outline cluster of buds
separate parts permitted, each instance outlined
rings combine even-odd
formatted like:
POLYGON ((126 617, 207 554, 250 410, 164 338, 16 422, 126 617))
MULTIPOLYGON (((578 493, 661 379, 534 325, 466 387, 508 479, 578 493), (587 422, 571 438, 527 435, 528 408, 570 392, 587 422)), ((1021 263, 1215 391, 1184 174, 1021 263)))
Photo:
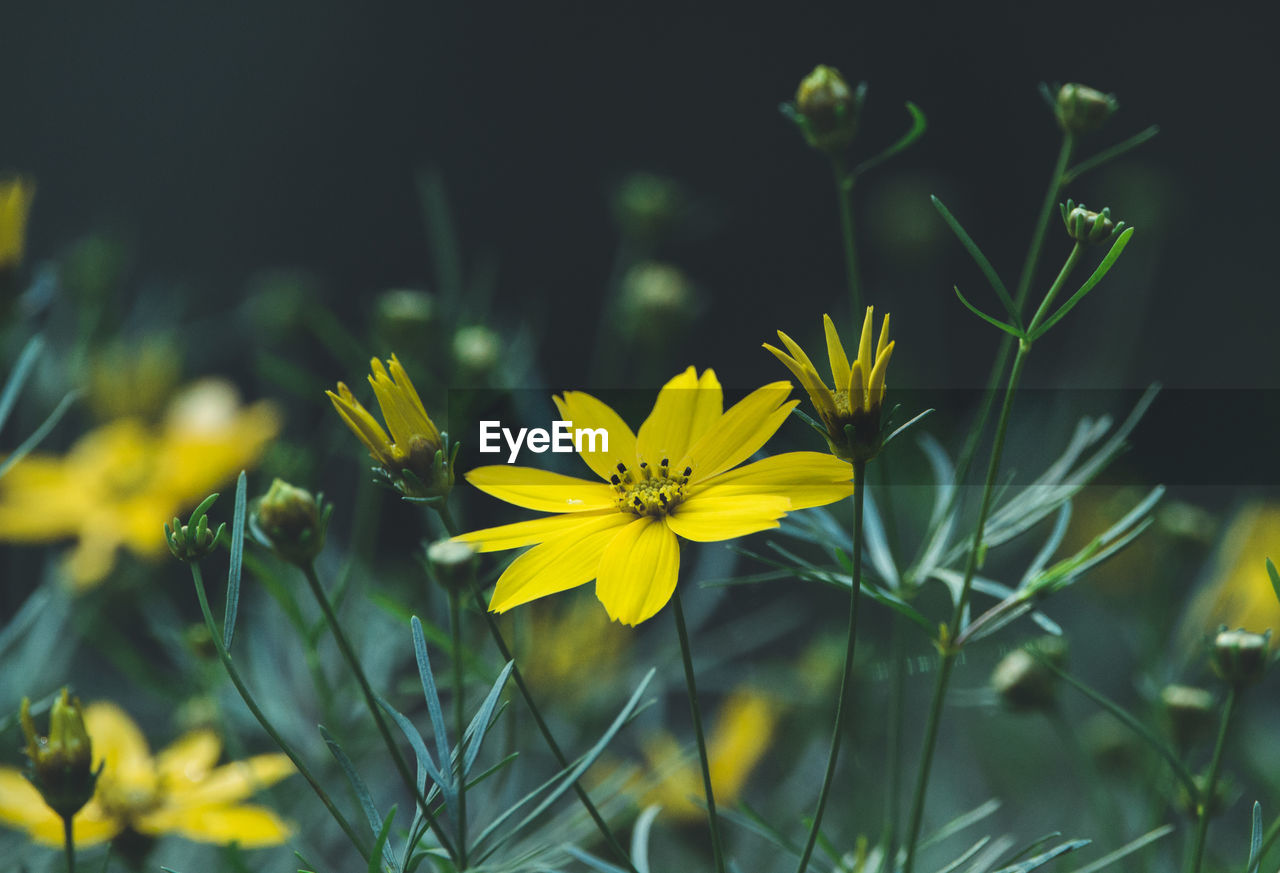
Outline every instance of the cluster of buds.
POLYGON ((858 119, 867 88, 864 82, 852 91, 840 71, 830 66, 818 65, 799 83, 793 103, 784 105, 783 110, 799 128, 809 145, 833 158, 839 157, 856 137, 858 119))
POLYGON ((81 705, 78 699, 71 698, 65 686, 51 707, 49 735, 38 736, 30 712, 30 700, 23 697, 19 713, 30 768, 28 777, 51 809, 68 822, 93 796, 101 766, 95 771, 92 766, 93 757, 91 740, 86 730, 81 705))
POLYGON ((209 529, 207 519, 207 512, 219 496, 216 492, 207 498, 193 511, 188 524, 182 524, 177 516, 172 520, 172 527, 166 523, 164 527, 166 541, 169 549, 176 558, 188 562, 197 561, 206 556, 214 549, 225 529, 225 523, 220 524, 216 532, 209 529))
POLYGON ((1055 103, 1055 114, 1059 124, 1064 131, 1073 135, 1087 134, 1099 129, 1116 110, 1118 105, 1114 96, 1077 83, 1067 83, 1059 89, 1055 103))
POLYGON ((249 527, 255 538, 263 545, 274 550, 283 559, 302 568, 309 567, 323 547, 328 523, 334 505, 324 502, 322 494, 316 495, 276 478, 267 493, 256 501, 249 515, 249 527))
POLYGON ((1078 243, 1092 243, 1096 244, 1108 242, 1125 228, 1125 222, 1112 220, 1109 207, 1097 212, 1090 210, 1082 203, 1078 204, 1068 198, 1065 204, 1060 204, 1060 211, 1069 236, 1078 243))

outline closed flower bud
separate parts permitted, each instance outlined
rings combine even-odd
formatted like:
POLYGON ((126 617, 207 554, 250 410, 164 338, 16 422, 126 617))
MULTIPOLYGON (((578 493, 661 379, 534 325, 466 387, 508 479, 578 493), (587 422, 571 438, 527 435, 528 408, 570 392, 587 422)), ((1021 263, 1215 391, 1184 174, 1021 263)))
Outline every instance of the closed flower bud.
POLYGON ((1098 213, 1086 208, 1084 204, 1076 204, 1070 199, 1064 204, 1060 204, 1060 211, 1069 236, 1080 243, 1105 243, 1125 227, 1125 223, 1112 221, 1109 207, 1098 213))
POLYGON ((683 271, 671 265, 652 262, 645 262, 630 268, 622 280, 621 289, 622 326, 633 339, 649 345, 659 345, 688 323, 695 310, 694 292, 690 281, 683 271))
POLYGON ((273 482, 267 494, 258 500, 250 518, 250 524, 259 541, 272 548, 284 559, 302 567, 309 565, 322 549, 327 525, 332 506, 324 504, 323 496, 316 497, 306 490, 291 485, 277 478, 273 482))
POLYGON ((613 198, 613 213, 623 233, 629 237, 651 243, 660 241, 678 224, 686 208, 687 195, 679 183, 662 176, 637 172, 626 177, 619 186, 613 198))
POLYGON ((1197 742, 1211 736, 1217 720, 1217 710, 1212 693, 1204 689, 1180 685, 1168 685, 1161 692, 1161 701, 1167 715, 1173 739, 1178 748, 1185 749, 1197 742))
POLYGON ((30 712, 30 701, 24 697, 20 709, 20 720, 26 743, 26 753, 30 760, 30 780, 39 791, 45 802, 56 814, 69 820, 93 797, 98 773, 92 769, 92 744, 86 730, 79 700, 70 698, 65 686, 51 708, 49 736, 38 736, 30 712))
POLYGON ((1264 634, 1251 633, 1242 629, 1230 630, 1223 628, 1214 639, 1211 655, 1211 664, 1215 673, 1229 685, 1238 688, 1257 683, 1266 672, 1269 651, 1270 629, 1264 634))
POLYGON ((454 335, 452 349, 455 362, 465 376, 484 378, 492 374, 500 362, 502 350, 502 339, 490 328, 480 325, 462 327, 454 335))
POLYGON ((426 551, 427 562, 433 578, 444 587, 453 592, 464 592, 471 584, 474 574, 476 550, 471 544, 444 539, 430 544, 426 551))
POLYGON ((1058 665, 1064 664, 1066 657, 1066 645, 1057 637, 1050 637, 1009 653, 997 665, 991 676, 991 685, 1006 706, 1016 711, 1033 711, 1050 709, 1056 704, 1057 678, 1042 661, 1046 659, 1058 665))
POLYGON ((1113 95, 1105 94, 1089 87, 1075 83, 1069 83, 1062 86, 1057 96, 1055 111, 1059 123, 1063 130, 1073 135, 1086 134, 1098 129, 1117 109, 1118 105, 1113 95))
POLYGON ((418 347, 424 345, 438 319, 438 306, 434 295, 427 291, 412 289, 392 289, 380 294, 375 303, 375 322, 377 331, 391 346, 418 347))
POLYGON ((796 120, 809 144, 820 151, 834 157, 848 147, 856 136, 858 116, 865 88, 861 86, 853 92, 839 71, 826 65, 819 65, 799 83, 792 109, 792 117, 796 120))

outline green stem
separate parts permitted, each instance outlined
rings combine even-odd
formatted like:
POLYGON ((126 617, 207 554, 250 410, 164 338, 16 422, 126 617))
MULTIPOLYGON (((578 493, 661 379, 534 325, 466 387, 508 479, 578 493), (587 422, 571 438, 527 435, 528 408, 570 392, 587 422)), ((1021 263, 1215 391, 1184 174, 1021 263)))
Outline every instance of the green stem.
POLYGON ((452 633, 453 688, 454 694, 455 734, 458 738, 459 748, 458 753, 459 763, 457 820, 459 868, 466 869, 467 863, 466 783, 465 773, 462 772, 462 762, 465 756, 464 740, 465 730, 465 722, 460 600, 457 592, 450 589, 449 596, 452 633))
POLYGON ((73 831, 73 816, 62 816, 65 854, 67 869, 68 873, 75 873, 75 855, 73 831))
POLYGON ((1033 233, 1032 238, 1015 293, 1015 308, 1020 315, 1030 290, 1038 263, 1048 225, 1060 193, 1074 143, 1074 138, 1070 133, 1064 132, 1059 154, 1045 194, 1033 233))
MULTIPOLYGON (((473 580, 472 593, 477 609, 484 618, 491 637, 503 660, 513 664, 511 676, 549 750, 562 770, 568 770, 569 763, 537 706, 502 632, 493 615, 488 609, 481 592, 473 580)), ((629 855, 616 838, 588 794, 576 780, 572 786, 576 795, 610 849, 630 873, 638 873, 629 855)), ((450 513, 446 502, 442 501, 432 507, 438 514, 449 535, 455 536, 460 532, 450 513)))
MULTIPOLYGON (((854 502, 853 549, 849 613, 845 656, 827 764, 811 826, 796 872, 805 873, 816 844, 835 771, 844 732, 845 716, 852 676, 856 641, 858 606, 860 599, 861 560, 866 461, 853 461, 854 502)), ((708 780, 707 790, 709 794, 710 785, 708 780)), ((688 677, 692 684, 692 673, 688 677)))
POLYGON ((725 859, 714 798, 705 739, 698 700, 689 639, 678 586, 672 598, 676 626, 679 639, 693 724, 698 748, 714 859, 717 873, 725 873, 725 859))
POLYGON ((1027 336, 1034 337, 1036 330, 1048 315, 1049 309, 1052 302, 1057 295, 1069 274, 1074 270, 1082 255, 1085 247, 1083 243, 1077 241, 1073 247, 1062 268, 1043 299, 1026 331, 1027 336))
POLYGON ((343 656, 359 684, 367 706, 373 716, 379 732, 403 782, 430 823, 434 834, 452 858, 457 859, 457 854, 432 811, 425 797, 419 790, 415 779, 391 734, 376 697, 359 661, 315 572, 313 562, 299 565, 320 608, 343 656))
POLYGON ((887 732, 886 759, 890 771, 886 795, 885 817, 881 840, 882 854, 881 873, 888 873, 893 870, 893 861, 896 857, 898 845, 903 768, 902 744, 902 732, 905 719, 905 695, 907 668, 905 645, 906 637, 903 617, 895 611, 891 617, 890 658, 893 672, 886 728, 887 732))
POLYGON ((847 283, 850 297, 855 337, 862 324, 862 301, 851 200, 855 177, 847 171, 843 161, 838 158, 833 158, 832 163, 838 204, 847 283))
POLYGON ((902 873, 912 873, 932 761, 937 739, 943 705, 951 673, 959 650, 952 647, 951 642, 958 636, 970 597, 973 578, 982 555, 985 526, 990 509, 1017 386, 1031 346, 1023 340, 1019 345, 1005 392, 972 541, 968 556, 961 590, 956 602, 948 632, 948 639, 940 651, 938 671, 928 718, 906 841, 906 857, 902 873))
POLYGON ((1200 873, 1206 841, 1208 826, 1212 811, 1225 743, 1237 699, 1237 691, 1234 687, 1229 690, 1223 709, 1218 733, 1211 761, 1208 778, 1196 801, 1197 826, 1190 867, 1191 873, 1200 873))
POLYGON ((302 760, 266 717, 247 688, 223 643, 222 635, 215 623, 208 601, 199 565, 193 562, 190 567, 200 608, 209 634, 226 672, 247 707, 264 730, 293 764, 349 839, 364 860, 368 860, 369 852, 355 831, 302 760))

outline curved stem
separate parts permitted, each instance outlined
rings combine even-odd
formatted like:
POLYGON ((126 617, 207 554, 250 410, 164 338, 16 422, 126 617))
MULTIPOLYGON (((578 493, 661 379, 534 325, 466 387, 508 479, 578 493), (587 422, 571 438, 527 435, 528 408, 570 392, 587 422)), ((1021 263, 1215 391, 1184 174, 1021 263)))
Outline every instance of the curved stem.
POLYGON ((222 635, 215 623, 208 601, 199 565, 193 561, 190 566, 200 608, 208 631, 217 653, 233 685, 248 708, 263 729, 293 764, 349 839, 364 860, 368 860, 369 852, 355 831, 302 760, 266 717, 244 683, 223 643, 222 635))
POLYGON ((686 680, 686 685, 700 761, 713 852, 717 873, 725 873, 725 859, 714 798, 705 739, 697 696, 696 682, 693 668, 690 644, 678 586, 672 600, 677 631, 679 638, 686 680))
POLYGON ((1211 816, 1225 743, 1237 699, 1237 690, 1233 686, 1228 693, 1223 709, 1207 782, 1202 789, 1196 803, 1197 826, 1190 868, 1191 873, 1200 873, 1209 823, 1211 816))
POLYGON ((969 550, 961 591, 957 599, 949 627, 948 643, 940 649, 938 670, 921 755, 921 763, 915 788, 906 841, 906 857, 902 873, 912 873, 916 846, 919 835, 933 756, 935 750, 942 709, 951 673, 959 650, 952 647, 949 642, 958 636, 971 593, 973 578, 982 554, 985 526, 990 509, 1016 390, 1030 347, 1024 340, 1019 346, 1006 388, 971 546, 969 550))
POLYGON ((851 201, 855 178, 853 174, 848 172, 843 161, 834 157, 832 163, 838 204, 847 283, 852 309, 851 315, 856 336, 862 325, 862 299, 851 201))
POLYGON ((418 788, 416 781, 391 734, 376 697, 359 661, 315 572, 314 564, 308 563, 300 566, 311 590, 320 607, 343 656, 359 684, 367 706, 373 716, 384 743, 403 781, 431 826, 432 831, 452 858, 458 857, 455 849, 439 824, 422 792, 418 788))
POLYGON ((852 569, 849 612, 845 657, 826 769, 809 833, 796 872, 805 873, 816 843, 834 775, 844 731, 845 715, 851 681, 856 640, 858 606, 860 599, 860 591, 863 514, 866 461, 855 461, 853 465, 854 475, 854 515, 852 569))
POLYGON ((457 592, 450 588, 449 596, 452 633, 453 688, 454 694, 453 706, 455 717, 455 734, 458 738, 459 748, 458 752, 459 762, 458 787, 457 832, 459 864, 460 869, 465 869, 467 865, 466 776, 462 769, 462 762, 465 756, 464 740, 465 732, 464 694, 462 660, 460 599, 457 592))
POLYGON ((67 869, 68 873, 75 873, 75 856, 73 830, 73 816, 62 816, 65 854, 67 869))
MULTIPOLYGON (((480 590, 473 580, 472 593, 477 609, 484 618, 489 632, 504 661, 512 663, 511 676, 550 752, 562 770, 568 770, 569 763, 537 706, 502 632, 493 615, 488 609, 480 590)), ((573 785, 573 790, 607 844, 629 873, 638 873, 629 855, 612 832, 588 794, 576 780, 573 785)), ((456 536, 460 531, 448 510, 447 502, 443 501, 433 506, 450 536, 456 536)))

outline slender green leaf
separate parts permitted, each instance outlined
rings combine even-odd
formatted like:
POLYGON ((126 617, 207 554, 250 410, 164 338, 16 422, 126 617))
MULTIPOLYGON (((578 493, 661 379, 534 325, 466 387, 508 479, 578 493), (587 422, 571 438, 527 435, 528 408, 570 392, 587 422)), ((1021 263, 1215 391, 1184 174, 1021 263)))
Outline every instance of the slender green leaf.
POLYGON ((922 110, 914 103, 907 101, 904 106, 911 117, 911 127, 898 140, 876 155, 859 164, 854 170, 852 175, 856 177, 875 167, 909 147, 923 135, 927 128, 927 119, 922 110))
POLYGON ((985 255, 956 219, 936 196, 932 196, 931 200, 943 219, 975 261, 1006 309, 1007 313, 1020 330, 1022 328, 1021 319, 1018 309, 1000 277, 985 255))
POLYGON ((1246 873, 1258 873, 1261 861, 1263 834, 1262 812, 1260 802, 1255 801, 1252 810, 1252 821, 1249 858, 1246 868, 1246 873))
POLYGON ((14 367, 6 381, 3 390, 0 394, 0 428, 3 428, 24 385, 43 349, 44 343, 43 338, 38 335, 29 340, 23 348, 14 367))
POLYGON ((988 836, 984 836, 958 857, 937 872, 940 873, 952 873, 972 858, 986 846, 992 839, 988 836))
POLYGON ((474 738, 467 745, 461 772, 464 779, 470 772, 490 724, 500 694, 514 667, 514 661, 509 661, 498 676, 473 720, 467 733, 474 733, 474 738))
POLYGON ((1040 326, 1030 338, 1032 342, 1042 336, 1068 313, 1105 277, 1128 244, 1134 232, 1134 228, 1130 227, 1122 232, 1116 239, 1108 253, 1098 267, 1075 294, 1070 298, 1051 316, 1040 326))
POLYGON ((247 474, 242 470, 238 476, 235 496, 234 505, 223 634, 225 649, 230 652, 237 617, 241 585, 247 506, 247 474))
POLYGON ((1119 860, 1172 833, 1175 829, 1174 825, 1166 824, 1143 835, 1084 867, 1077 869, 1072 873, 1096 873, 1119 860))
MULTIPOLYGON (((381 853, 385 857, 389 851, 389 834, 397 810, 396 806, 392 806, 378 833, 374 848, 370 855, 368 863, 368 873, 382 873, 379 869, 378 858, 381 853)), ((386 869, 394 871, 400 869, 393 861, 386 869)))
POLYGON ((1266 559, 1266 568, 1275 592, 1279 600, 1280 598, 1280 574, 1269 556, 1266 559))
POLYGON ((421 623, 417 616, 412 616, 411 621, 415 655, 426 702, 436 742, 438 758, 441 768, 446 768, 451 760, 450 745, 445 729, 441 705, 424 637, 421 623))
POLYGON ((1062 178, 1061 187, 1064 187, 1084 174, 1154 138, 1159 132, 1159 126, 1153 125, 1136 134, 1094 155, 1066 171, 1062 178))
POLYGON ((645 808, 637 818, 633 830, 630 851, 632 861, 638 873, 650 873, 649 854, 649 839, 652 825, 661 809, 659 805, 654 804, 645 808))
MULTIPOLYGON (((383 822, 366 784, 357 771, 354 765, 341 746, 322 724, 318 729, 326 745, 341 767, 366 816, 370 828, 373 833, 382 835, 384 830, 383 822)), ((398 869, 393 851, 386 841, 385 836, 380 836, 381 854, 391 869, 398 869)), ((379 852, 375 851, 371 853, 371 864, 375 863, 379 852)))
POLYGON ((79 398, 79 392, 74 390, 65 395, 45 420, 38 426, 34 432, 0 463, 0 477, 4 476, 10 468, 33 450, 50 433, 73 403, 79 398))
POLYGON ((953 286, 957 296, 965 307, 982 319, 992 325, 1014 337, 1019 339, 1023 339, 1023 333, 1018 329, 987 314, 968 301, 960 291, 957 286, 953 286))
POLYGON ((738 809, 717 809, 718 815, 755 833, 789 854, 799 859, 802 852, 801 847, 790 840, 763 816, 744 801, 739 800, 738 809))
POLYGON ((1002 868, 996 873, 1028 873, 1052 861, 1065 854, 1076 851, 1090 844, 1091 840, 1073 840, 1059 845, 1048 851, 1022 862, 1002 868))
POLYGON ((416 777, 418 787, 424 794, 427 792, 426 777, 430 778, 435 785, 445 791, 449 791, 452 781, 444 776, 442 770, 433 759, 419 733, 409 719, 389 704, 386 700, 379 697, 378 702, 396 723, 409 742, 415 754, 418 770, 416 777))
POLYGON ((1014 851, 1011 855, 1004 859, 1003 863, 1007 865, 1012 864, 1038 850, 1052 841, 1062 836, 1062 832, 1056 831, 1050 833, 1031 842, 1020 849, 1014 851))
POLYGON ((998 799, 993 798, 975 808, 956 817, 946 823, 926 839, 920 843, 919 848, 923 849, 936 844, 990 816, 1000 808, 1001 804, 998 799))

